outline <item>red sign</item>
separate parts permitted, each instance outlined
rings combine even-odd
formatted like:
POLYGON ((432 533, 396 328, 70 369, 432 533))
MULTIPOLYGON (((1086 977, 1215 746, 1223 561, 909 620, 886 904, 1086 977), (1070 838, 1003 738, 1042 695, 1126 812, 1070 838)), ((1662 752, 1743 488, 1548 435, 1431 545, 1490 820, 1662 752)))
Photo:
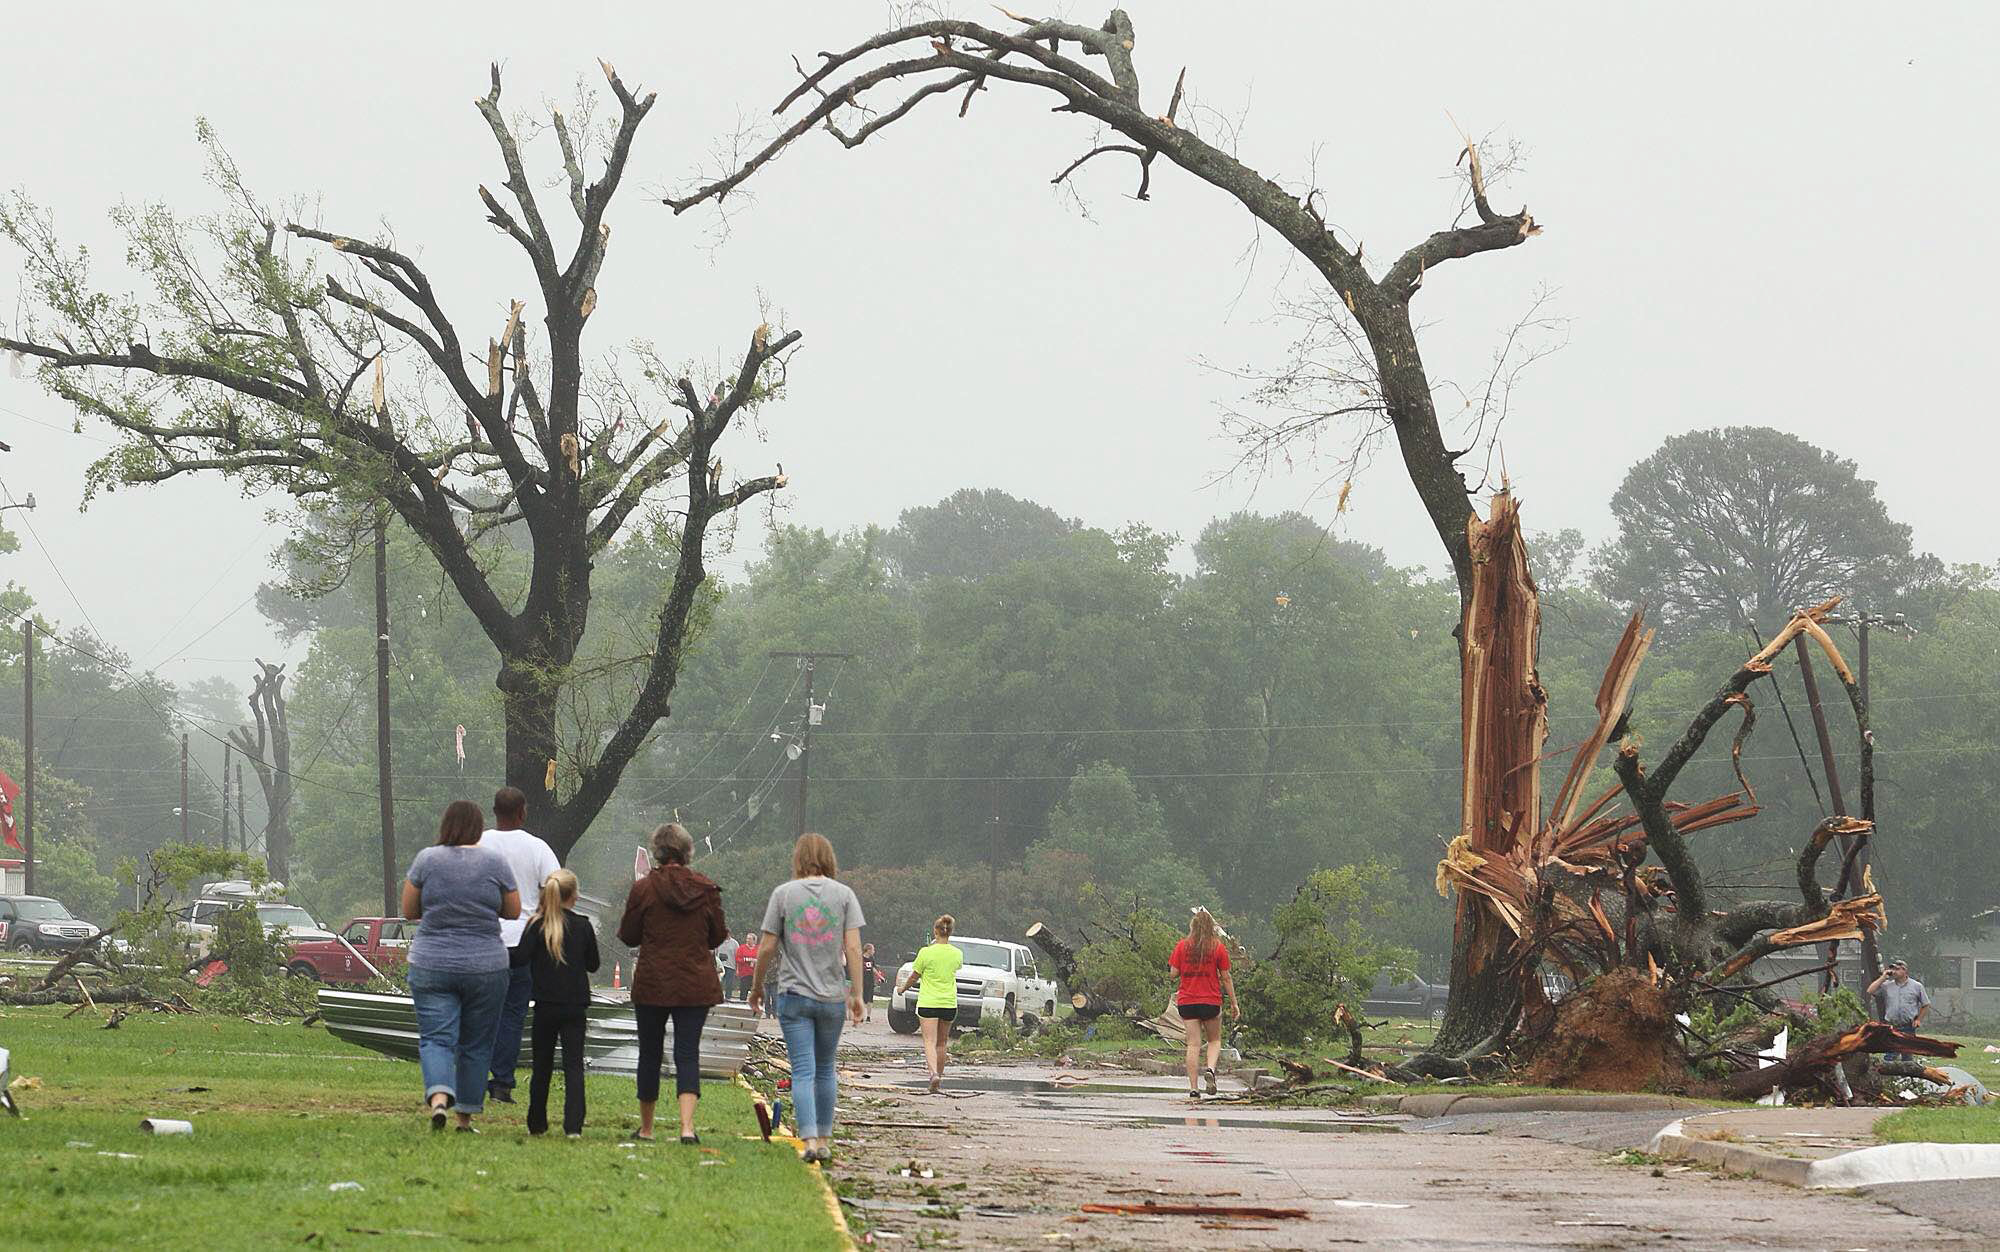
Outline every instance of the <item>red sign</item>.
POLYGON ((4 771, 0 771, 0 842, 17 850, 25 850, 17 835, 14 802, 22 789, 4 771))

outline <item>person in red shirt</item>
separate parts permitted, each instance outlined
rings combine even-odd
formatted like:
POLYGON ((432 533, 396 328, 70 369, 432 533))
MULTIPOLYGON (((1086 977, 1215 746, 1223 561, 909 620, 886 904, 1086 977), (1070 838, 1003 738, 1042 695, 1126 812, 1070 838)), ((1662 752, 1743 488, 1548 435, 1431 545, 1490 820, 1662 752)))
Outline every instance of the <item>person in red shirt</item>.
POLYGON ((1241 1012, 1231 978, 1229 951, 1222 941, 1215 920, 1205 908, 1195 908, 1191 917, 1188 935, 1176 944, 1168 963, 1181 980, 1175 1001, 1186 1032, 1186 1067, 1191 1099, 1200 1099, 1202 1084, 1211 1095, 1217 1092, 1216 1065, 1220 1055, 1222 1034, 1220 1018, 1225 991, 1232 1020, 1240 1021, 1241 1012), (1201 1064, 1204 1042, 1207 1050, 1205 1067, 1201 1064))
POLYGON ((756 960, 761 937, 758 932, 753 930, 746 935, 739 945, 734 958, 734 968, 738 983, 746 997, 755 972, 756 960))

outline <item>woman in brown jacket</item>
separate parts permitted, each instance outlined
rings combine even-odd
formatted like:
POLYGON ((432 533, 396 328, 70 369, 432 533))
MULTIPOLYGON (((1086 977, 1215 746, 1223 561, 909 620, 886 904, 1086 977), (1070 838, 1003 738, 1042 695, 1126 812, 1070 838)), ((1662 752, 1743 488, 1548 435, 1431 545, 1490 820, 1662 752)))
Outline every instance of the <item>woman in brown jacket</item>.
POLYGON ((693 839, 681 825, 670 822, 655 829, 650 840, 656 868, 633 885, 617 932, 620 941, 638 949, 631 991, 638 1029, 637 1093, 641 1114, 640 1141, 652 1141, 654 1114, 660 1087, 665 1028, 672 1018, 674 1067, 683 1144, 699 1143, 693 1119, 700 1091, 700 1040, 709 1008, 723 1001, 712 952, 728 937, 718 885, 689 867, 693 839))

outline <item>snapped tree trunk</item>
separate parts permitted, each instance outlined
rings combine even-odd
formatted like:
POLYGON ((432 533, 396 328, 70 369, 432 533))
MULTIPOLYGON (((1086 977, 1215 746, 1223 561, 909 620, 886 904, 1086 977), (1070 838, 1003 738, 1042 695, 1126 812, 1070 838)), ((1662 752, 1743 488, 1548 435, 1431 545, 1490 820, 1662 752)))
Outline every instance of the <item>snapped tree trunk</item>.
MULTIPOLYGON (((1462 701, 1462 819, 1450 855, 1489 859, 1510 854, 1517 838, 1530 836, 1541 816, 1540 758, 1547 733, 1546 698, 1536 672, 1539 619, 1539 596, 1529 568, 1516 500, 1505 490, 1494 497, 1488 518, 1466 521, 1472 576, 1461 623, 1462 701)), ((1463 1053, 1508 1028, 1521 1011, 1524 973, 1506 958, 1514 936, 1486 896, 1461 889, 1457 895, 1453 956, 1445 1018, 1432 1048, 1442 1054, 1463 1053)))

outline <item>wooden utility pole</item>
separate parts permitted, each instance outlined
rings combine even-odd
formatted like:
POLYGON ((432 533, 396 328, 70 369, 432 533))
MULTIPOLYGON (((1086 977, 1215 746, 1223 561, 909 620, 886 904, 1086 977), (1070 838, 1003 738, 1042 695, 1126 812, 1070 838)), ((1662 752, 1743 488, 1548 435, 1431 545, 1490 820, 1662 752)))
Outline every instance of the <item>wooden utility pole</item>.
MULTIPOLYGON (((390 638, 387 562, 388 515, 386 506, 376 506, 374 526, 374 583, 376 628, 376 679, 378 787, 380 823, 383 915, 394 917, 398 911, 397 886, 398 880, 392 775, 389 668, 390 638)), ((386 408, 381 358, 376 359, 374 402, 378 428, 394 437, 386 408)))
MULTIPOLYGON (((1795 638, 1794 643, 1828 785, 1828 798, 1834 814, 1848 816, 1831 737, 1803 633, 1795 638)), ((1863 928, 1860 946, 1870 981, 1880 972, 1881 958, 1874 931, 1863 928)), ((1853 874, 1859 875, 1866 844, 1857 853, 1852 846, 1856 836, 1842 834, 1839 839, 1843 854, 1843 864, 1853 864, 1853 874)), ((1821 974, 1821 991, 1831 990, 1836 972, 1830 968, 1821 974)), ((1837 959, 1839 943, 1835 941, 1827 945, 1828 965, 1833 965, 1837 959)), ((1835 895, 1840 897, 1850 885, 1850 879, 1844 873, 1835 895)), ((1863 708, 1867 704, 1865 679, 1861 685, 1863 708)), ((1866 649, 1864 633, 1863 655, 1866 649)))
POLYGON ((387 581, 387 527, 385 515, 378 510, 376 517, 374 566, 376 625, 376 679, 378 779, 383 903, 384 916, 396 916, 397 902, 395 896, 397 876, 392 778, 389 670, 390 652, 387 581))
POLYGON ((819 714, 813 702, 815 665, 819 659, 850 659, 854 654, 841 652, 797 651, 771 651, 767 655, 772 658, 788 658, 797 660, 802 664, 805 686, 805 716, 799 741, 796 828, 796 834, 803 835, 807 829, 807 798, 808 794, 811 733, 819 714))
POLYGON ((251 850, 247 826, 247 811, 244 790, 243 767, 240 759, 235 766, 235 778, 238 832, 242 852, 247 856, 251 850))
MULTIPOLYGON (((1860 613, 1855 618, 1858 631, 1858 685, 1863 707, 1871 710, 1870 724, 1872 733, 1873 720, 1870 693, 1870 627, 1876 625, 1906 634, 1914 633, 1903 614, 1888 615, 1860 613)), ((1868 865, 1876 818, 1874 787, 1864 786, 1861 802, 1863 819, 1872 823, 1868 838, 1855 858, 1852 883, 1857 890, 1868 865)), ((1879 952, 1864 944, 1866 972, 1871 984, 1881 973, 1879 952)), ((1884 1016, 1884 993, 1878 992, 1870 1000, 1876 1018, 1884 1016)))
POLYGON ((225 740, 223 755, 221 784, 222 791, 220 811, 221 831, 221 848, 227 852, 230 848, 230 746, 225 740))
POLYGON ((180 764, 180 781, 181 803, 180 807, 181 827, 181 842, 186 845, 190 840, 190 805, 188 770, 189 744, 189 734, 184 731, 181 737, 180 764))
POLYGON ((989 786, 991 815, 989 821, 989 933, 1003 934, 997 904, 997 884, 1002 825, 999 804, 999 784, 997 780, 989 786))
POLYGON ((23 622, 24 670, 24 771, 21 814, 19 828, 23 849, 24 867, 24 893, 34 894, 36 876, 33 829, 35 780, 35 757, 33 699, 34 683, 33 664, 35 648, 33 620, 23 622))

